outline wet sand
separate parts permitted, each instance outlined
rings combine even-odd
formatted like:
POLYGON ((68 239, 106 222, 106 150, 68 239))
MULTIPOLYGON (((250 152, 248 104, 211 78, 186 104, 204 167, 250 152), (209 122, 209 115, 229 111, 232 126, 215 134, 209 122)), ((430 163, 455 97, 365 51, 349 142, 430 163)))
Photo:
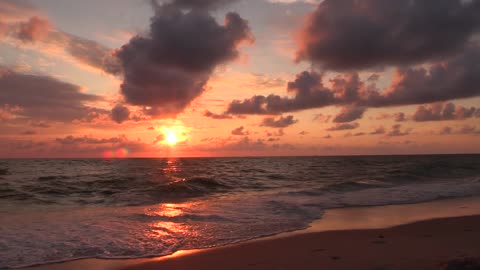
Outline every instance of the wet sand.
POLYGON ((480 198, 466 198, 409 205, 353 208, 328 210, 322 219, 317 221, 308 229, 217 248, 180 252, 162 258, 125 260, 99 260, 93 259, 29 268, 37 270, 81 269, 102 270, 127 270, 242 269, 375 269, 480 269, 480 264, 475 268, 461 268, 469 262, 461 262, 454 268, 452 261, 472 258, 480 262, 480 198), (446 267, 450 261, 450 268, 446 267))

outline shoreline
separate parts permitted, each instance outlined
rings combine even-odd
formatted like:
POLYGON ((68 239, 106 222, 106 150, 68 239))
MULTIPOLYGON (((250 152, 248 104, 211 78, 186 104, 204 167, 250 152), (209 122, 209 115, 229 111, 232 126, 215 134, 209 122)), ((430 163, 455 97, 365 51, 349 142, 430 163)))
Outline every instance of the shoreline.
MULTIPOLYGON (((458 223, 468 225, 473 222, 480 225, 480 196, 450 199, 443 199, 434 201, 411 204, 342 208, 330 209, 326 210, 322 218, 312 222, 308 228, 304 229, 267 236, 211 248, 178 251, 170 255, 158 257, 127 259, 81 259, 14 269, 31 270, 87 269, 92 270, 122 270, 151 269, 159 267, 166 270, 173 263, 174 265, 188 263, 182 267, 192 267, 189 261, 205 260, 217 253, 221 254, 234 252, 241 257, 251 249, 259 246, 268 245, 274 242, 296 241, 312 237, 325 237, 333 234, 338 235, 353 234, 358 236, 369 232, 389 230, 395 231, 407 227, 413 227, 424 226, 426 222, 429 227, 442 226, 446 223, 458 223)), ((307 243, 302 242, 290 247, 290 249, 296 249, 297 245, 302 246, 307 243)), ((247 265, 254 270, 256 265, 247 265)), ((480 254, 480 244, 478 244, 478 254, 480 254)), ((336 242, 331 238, 328 242, 336 242)), ((336 261, 341 259, 330 259, 336 261)), ((261 267, 257 269, 268 269, 261 267)), ((329 248, 327 244, 325 249, 329 248)))

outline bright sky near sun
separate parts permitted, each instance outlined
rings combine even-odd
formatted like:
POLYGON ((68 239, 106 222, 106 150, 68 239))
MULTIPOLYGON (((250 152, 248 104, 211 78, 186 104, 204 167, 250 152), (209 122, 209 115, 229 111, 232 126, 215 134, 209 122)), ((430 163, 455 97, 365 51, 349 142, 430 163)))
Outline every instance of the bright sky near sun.
POLYGON ((368 0, 320 1, 219 0, 199 1, 96 0, 74 1, 45 0, 0 0, 0 157, 123 157, 310 155, 457 153, 480 152, 480 61, 479 28, 480 1, 445 0, 443 5, 429 7, 427 1, 368 0), (449 26, 449 32, 438 29, 441 23, 449 26))

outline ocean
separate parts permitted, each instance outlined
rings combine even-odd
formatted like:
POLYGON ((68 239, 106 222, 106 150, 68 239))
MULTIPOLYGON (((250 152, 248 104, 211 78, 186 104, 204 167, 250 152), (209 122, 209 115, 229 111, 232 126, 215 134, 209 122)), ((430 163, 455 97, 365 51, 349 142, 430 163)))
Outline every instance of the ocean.
POLYGON ((12 268, 85 258, 134 258, 167 255, 178 250, 217 246, 308 227, 313 220, 321 218, 326 209, 346 207, 413 203, 448 198, 480 195, 480 155, 426 155, 420 156, 299 157, 130 159, 34 159, 0 160, 0 268, 12 268))

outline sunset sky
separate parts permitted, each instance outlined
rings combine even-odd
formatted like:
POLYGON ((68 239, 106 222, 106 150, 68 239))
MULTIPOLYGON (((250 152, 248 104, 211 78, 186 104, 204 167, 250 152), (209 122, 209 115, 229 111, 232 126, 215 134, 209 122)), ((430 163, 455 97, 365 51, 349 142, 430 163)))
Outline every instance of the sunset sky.
POLYGON ((375 0, 278 1, 268 0, 176 0, 166 1, 130 0, 94 0, 74 1, 46 0, 0 0, 0 157, 117 157, 329 155, 461 153, 480 153, 480 0, 441 0, 419 1, 375 0))

